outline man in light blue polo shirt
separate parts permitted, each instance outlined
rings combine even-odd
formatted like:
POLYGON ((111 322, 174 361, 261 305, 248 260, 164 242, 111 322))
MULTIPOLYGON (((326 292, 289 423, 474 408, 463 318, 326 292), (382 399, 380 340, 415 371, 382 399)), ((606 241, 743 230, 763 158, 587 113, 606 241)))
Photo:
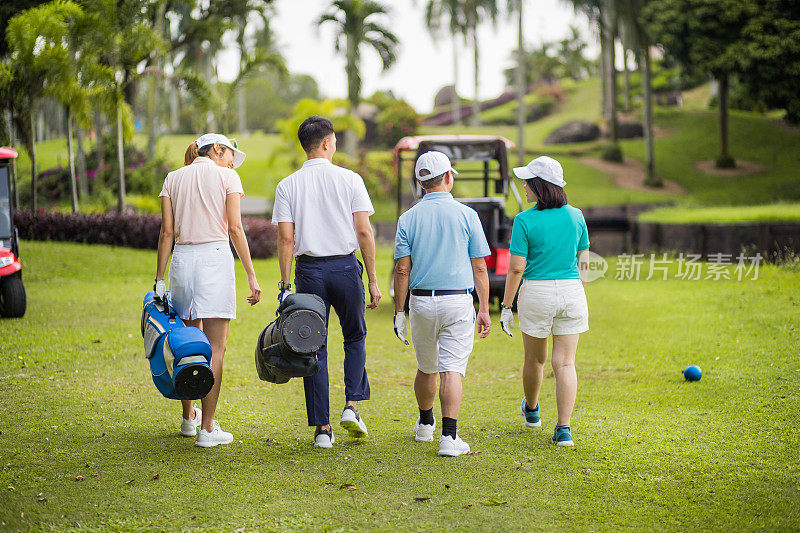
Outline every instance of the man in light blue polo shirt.
POLYGON ((491 253, 478 216, 474 210, 453 199, 451 193, 455 171, 446 155, 432 150, 421 155, 415 164, 415 176, 426 192, 424 198, 402 215, 398 221, 394 255, 396 262, 394 281, 396 310, 394 324, 397 337, 408 345, 404 307, 409 288, 411 292, 409 307, 411 332, 418 363, 414 387, 420 414, 415 426, 415 441, 432 442, 435 429, 433 406, 436 394, 436 373, 440 375, 439 395, 442 412, 442 434, 438 453, 442 456, 455 456, 468 453, 470 449, 457 433, 457 419, 462 397, 462 381, 473 346, 476 322, 481 339, 489 334, 491 323, 488 311, 489 286, 487 269, 484 258, 491 253), (476 317, 471 290, 476 287, 479 303, 479 310, 476 317))

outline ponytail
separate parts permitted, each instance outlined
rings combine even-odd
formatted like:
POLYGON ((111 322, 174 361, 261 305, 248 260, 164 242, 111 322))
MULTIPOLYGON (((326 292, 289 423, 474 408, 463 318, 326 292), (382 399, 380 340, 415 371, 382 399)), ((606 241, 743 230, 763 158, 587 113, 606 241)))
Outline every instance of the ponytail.
POLYGON ((196 142, 192 142, 188 147, 185 153, 184 160, 185 165, 189 165, 199 156, 198 151, 198 146, 196 142))

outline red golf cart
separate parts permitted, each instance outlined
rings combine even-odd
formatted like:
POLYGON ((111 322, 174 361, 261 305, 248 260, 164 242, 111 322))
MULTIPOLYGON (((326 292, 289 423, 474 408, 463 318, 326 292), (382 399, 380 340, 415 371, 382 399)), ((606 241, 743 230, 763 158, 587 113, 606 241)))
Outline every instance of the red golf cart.
POLYGON ((19 244, 18 235, 13 222, 12 195, 10 172, 11 160, 18 156, 17 152, 10 148, 0 147, 0 317, 22 317, 26 309, 26 295, 22 279, 21 266, 19 256, 19 244))
MULTIPOLYGON (((491 252, 486 261, 489 273, 490 302, 496 298, 502 301, 510 257, 509 250, 513 220, 506 214, 506 201, 512 192, 521 212, 523 208, 522 200, 511 178, 508 160, 508 149, 514 147, 514 143, 504 137, 477 135, 431 135, 427 136, 403 137, 395 147, 395 165, 398 182, 397 195, 397 216, 401 214, 405 204, 412 204, 423 196, 424 192, 414 177, 413 167, 420 155, 433 150, 445 153, 459 173, 455 181, 454 194, 457 200, 474 209, 479 215, 491 252), (404 181, 404 168, 409 168, 410 181, 404 181)), ((390 294, 394 296, 393 286, 390 282, 390 294)))

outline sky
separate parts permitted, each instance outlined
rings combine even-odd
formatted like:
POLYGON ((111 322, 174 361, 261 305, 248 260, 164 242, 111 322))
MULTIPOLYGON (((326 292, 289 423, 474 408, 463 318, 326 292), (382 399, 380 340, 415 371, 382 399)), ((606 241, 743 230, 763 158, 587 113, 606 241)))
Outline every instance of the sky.
MULTIPOLYGON (((426 0, 383 0, 392 15, 382 20, 400 39, 398 59, 390 70, 383 73, 379 56, 370 49, 363 49, 361 65, 362 96, 366 97, 379 90, 391 90, 395 96, 406 100, 420 112, 431 112, 436 91, 453 82, 453 38, 444 34, 435 42, 428 31, 424 18, 426 0)), ((270 23, 290 72, 310 74, 317 80, 322 96, 343 99, 347 91, 344 57, 334 52, 334 29, 331 23, 318 29, 314 21, 330 6, 330 0, 276 0, 276 15, 270 23)), ((489 99, 501 94, 505 86, 504 70, 512 65, 511 54, 517 44, 517 21, 502 14, 495 27, 486 22, 479 29, 479 99, 489 99)), ((598 49, 585 16, 575 13, 570 5, 562 0, 525 1, 524 15, 525 41, 528 47, 539 45, 544 41, 556 41, 568 35, 570 25, 576 25, 590 46, 587 55, 596 58, 598 49)), ((458 93, 463 97, 472 98, 474 94, 472 49, 459 36, 456 43, 459 58, 458 93)), ((236 65, 239 61, 220 61, 220 74, 223 79, 232 78, 236 72, 226 72, 222 65, 236 65)), ((505 0, 499 0, 498 4, 505 7, 505 0)), ((239 56, 232 50, 232 59, 239 56)))

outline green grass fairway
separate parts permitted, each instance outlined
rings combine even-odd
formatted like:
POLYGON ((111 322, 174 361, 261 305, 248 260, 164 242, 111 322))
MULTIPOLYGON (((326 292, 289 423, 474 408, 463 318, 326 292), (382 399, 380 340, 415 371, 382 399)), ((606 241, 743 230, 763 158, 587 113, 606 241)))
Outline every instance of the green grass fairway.
MULTIPOLYGON (((800 318, 800 280, 796 268, 767 266, 756 281, 615 281, 612 263, 608 278, 588 285, 592 330, 582 337, 578 354, 579 391, 572 423, 575 449, 556 448, 549 443, 555 417, 554 380, 548 371, 541 397, 543 428, 525 429, 520 414, 522 349, 519 334, 511 340, 501 333, 496 312, 491 337, 476 342, 467 377, 459 430, 478 454, 451 459, 436 457, 437 444, 412 442, 412 429, 417 413, 412 389, 415 361, 412 348, 402 346, 392 333, 392 306, 388 299, 368 316, 368 365, 373 399, 360 405, 371 435, 360 443, 337 431, 337 443, 331 451, 314 450, 306 424, 301 381, 276 386, 258 381, 252 360, 257 333, 275 315, 274 288, 278 277, 277 260, 255 262, 265 300, 253 309, 241 306, 229 340, 218 420, 236 436, 232 445, 203 450, 177 435, 180 413, 177 402, 163 399, 152 386, 139 332, 140 301, 152 283, 156 253, 99 246, 22 242, 29 307, 24 319, 0 321, 0 530, 142 531, 203 530, 241 531, 462 530, 478 531, 793 530, 800 528, 800 364, 797 353, 800 318), (680 371, 691 362, 705 371, 700 383, 684 383, 680 371)), ((331 393, 334 421, 343 403, 341 335, 335 318, 331 319, 331 393)), ((388 294, 389 248, 379 249, 380 287, 388 294)), ((239 301, 244 302, 245 279, 238 265, 239 301)))

